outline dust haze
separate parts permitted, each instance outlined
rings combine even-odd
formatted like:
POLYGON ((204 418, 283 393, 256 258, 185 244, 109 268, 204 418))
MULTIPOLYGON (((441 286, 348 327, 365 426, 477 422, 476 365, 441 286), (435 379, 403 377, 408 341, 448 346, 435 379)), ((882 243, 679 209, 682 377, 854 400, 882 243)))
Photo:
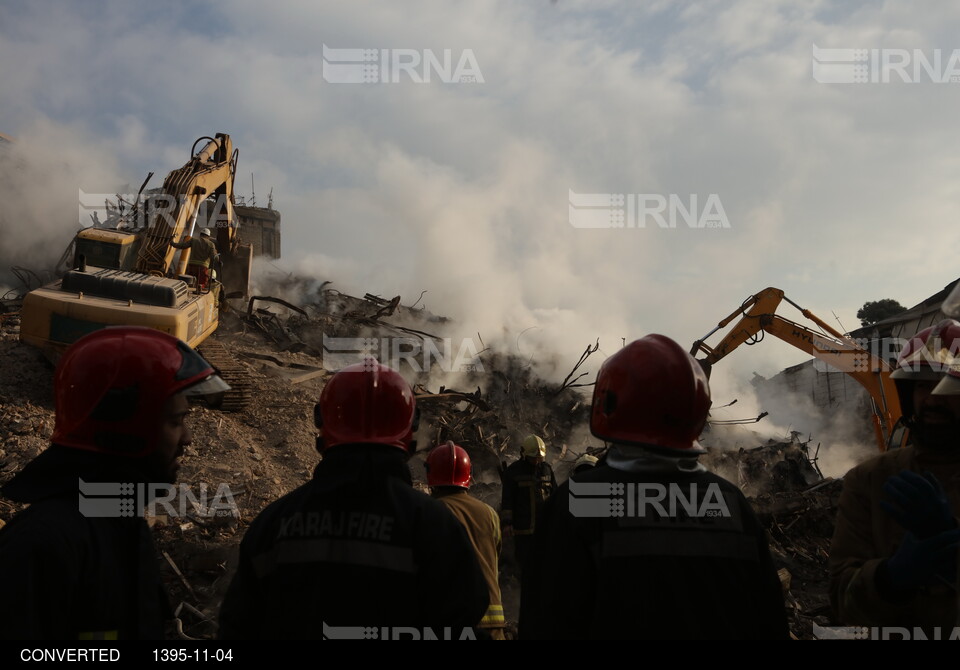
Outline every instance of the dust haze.
POLYGON ((91 225, 90 221, 80 222, 78 202, 79 189, 88 192, 110 192, 124 182, 119 176, 118 159, 111 147, 88 136, 79 129, 45 120, 37 120, 16 136, 15 142, 0 147, 0 227, 3 243, 0 247, 0 284, 19 293, 25 292, 25 288, 11 268, 25 268, 34 272, 31 288, 37 288, 38 279, 47 282, 54 278, 51 271, 81 226, 91 225))
POLYGON ((702 439, 705 445, 728 450, 749 449, 766 444, 769 439, 778 442, 789 442, 794 431, 798 441, 809 442, 810 457, 816 456, 818 466, 825 477, 841 477, 853 466, 878 453, 866 404, 867 399, 865 393, 860 407, 853 409, 847 406, 832 408, 818 408, 807 396, 790 391, 779 380, 756 377, 750 382, 720 374, 715 369, 711 379, 712 397, 715 405, 711 411, 711 422, 754 419, 767 411, 766 416, 758 421, 734 425, 712 425, 702 439), (720 407, 736 399, 736 404, 720 407))

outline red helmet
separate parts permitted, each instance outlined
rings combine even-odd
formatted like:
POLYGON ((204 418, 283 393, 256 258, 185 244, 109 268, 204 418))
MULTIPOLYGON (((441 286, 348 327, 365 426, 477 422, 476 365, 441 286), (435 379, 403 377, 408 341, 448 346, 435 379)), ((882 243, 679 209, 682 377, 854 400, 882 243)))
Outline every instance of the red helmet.
POLYGON ((184 342, 168 334, 151 328, 119 326, 103 328, 80 338, 68 348, 58 363, 54 376, 55 426, 51 442, 66 447, 133 457, 145 457, 157 448, 160 424, 165 401, 175 394, 206 395, 230 390, 212 366, 184 342))
POLYGON ((451 441, 447 441, 444 445, 438 446, 431 451, 425 463, 428 475, 428 485, 432 487, 440 487, 444 486, 468 488, 471 480, 471 462, 469 456, 465 450, 451 441))
POLYGON ((591 420, 591 433, 600 439, 617 443, 659 447, 668 451, 689 454, 705 453, 697 439, 705 425, 711 401, 708 380, 703 370, 696 360, 674 341, 666 336, 653 334, 630 343, 605 361, 598 374, 594 390, 591 420))
POLYGON ((414 439, 416 412, 414 395, 410 387, 399 373, 370 357, 363 362, 342 368, 327 383, 314 410, 315 425, 323 432, 317 446, 322 450, 343 444, 382 444, 391 445, 412 453, 415 449, 414 439))
POLYGON ((903 416, 909 419, 914 414, 912 381, 941 381, 932 392, 938 395, 960 393, 960 390, 951 392, 955 385, 960 385, 960 380, 956 379, 960 374, 960 322, 949 318, 919 332, 910 339, 901 352, 897 362, 897 369, 890 375, 896 385, 903 416))

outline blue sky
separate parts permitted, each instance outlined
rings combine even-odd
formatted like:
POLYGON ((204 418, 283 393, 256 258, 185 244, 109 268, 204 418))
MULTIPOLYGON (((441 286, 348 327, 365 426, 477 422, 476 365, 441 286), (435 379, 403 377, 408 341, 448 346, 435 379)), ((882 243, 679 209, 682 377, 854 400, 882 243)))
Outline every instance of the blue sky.
MULTIPOLYGON (((960 175, 956 115, 960 82, 822 84, 812 77, 812 46, 952 53, 959 48, 960 6, 947 2, 912 3, 788 2, 353 2, 77 3, 42 1, 0 5, 0 126, 39 167, 31 177, 14 180, 21 200, 4 221, 17 220, 2 261, 41 247, 56 258, 77 226, 75 194, 138 186, 148 171, 156 172, 152 186, 185 161, 196 137, 227 131, 241 152, 237 190, 249 196, 251 171, 261 204, 271 188, 284 225, 282 268, 332 280, 348 293, 402 294, 409 305, 423 289, 430 310, 452 316, 465 336, 480 332, 485 342, 517 348, 519 332, 549 374, 553 363, 561 379, 589 341, 601 340, 601 355, 645 333, 662 332, 688 346, 754 292, 772 285, 828 321, 852 330, 863 302, 889 297, 911 306, 960 276, 956 255, 960 175), (569 191, 705 198, 718 194, 729 228, 638 228, 587 230, 569 224, 569 191), (323 78, 322 45, 333 47, 472 53, 484 83, 427 83, 335 84, 323 78)), ((767 376, 805 356, 768 338, 765 344, 730 356, 729 375, 746 380, 754 369, 767 376)))

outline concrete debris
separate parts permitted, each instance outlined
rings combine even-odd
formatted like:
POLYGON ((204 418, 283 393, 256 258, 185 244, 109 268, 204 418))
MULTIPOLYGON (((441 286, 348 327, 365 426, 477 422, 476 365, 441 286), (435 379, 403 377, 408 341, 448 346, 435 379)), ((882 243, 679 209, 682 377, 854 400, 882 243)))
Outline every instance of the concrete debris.
POLYGON ((737 451, 709 449, 709 454, 701 460, 711 469, 739 486, 746 496, 751 496, 766 492, 790 492, 804 490, 822 481, 823 477, 817 466, 817 452, 811 457, 808 442, 800 442, 795 431, 787 442, 770 440, 767 444, 749 449, 741 448, 737 451))
POLYGON ((262 361, 259 368, 263 373, 283 378, 292 384, 297 384, 323 376, 330 376, 331 372, 322 367, 292 362, 285 362, 274 356, 250 352, 242 354, 244 358, 262 361))
MULTIPOLYGON (((172 602, 182 602, 178 631, 171 628, 167 636, 207 639, 216 636, 215 614, 228 584, 237 547, 249 522, 268 504, 307 481, 318 461, 311 410, 332 371, 330 338, 355 338, 366 343, 397 337, 438 341, 451 322, 424 309, 403 305, 400 297, 350 296, 309 278, 287 277, 274 292, 288 297, 258 296, 222 320, 216 336, 249 371, 256 386, 249 407, 234 415, 196 405, 189 421, 194 440, 182 457, 179 480, 197 496, 183 514, 162 510, 150 521, 158 546, 164 551, 172 602), (229 487, 230 499, 214 500, 220 486, 229 487), (207 501, 197 494, 206 485, 207 501)), ((451 440, 465 448, 473 459, 475 482, 471 493, 494 507, 500 506, 500 468, 518 458, 522 437, 534 432, 544 439, 559 482, 564 480, 575 459, 586 453, 602 457, 604 445, 589 437, 590 394, 578 369, 598 345, 590 342, 562 384, 538 378, 528 359, 483 348, 475 357, 483 369, 464 369, 437 377, 423 356, 412 358, 422 369, 401 370, 412 383, 421 413, 418 454, 409 461, 416 487, 426 489, 423 461, 430 447, 451 440)), ((796 436, 734 451, 711 450, 703 459, 708 468, 738 484, 751 501, 769 532, 771 549, 785 590, 794 637, 810 640, 812 624, 830 625, 826 565, 841 482, 822 479, 816 465, 816 447, 796 436)), ((19 343, 13 318, 4 318, 0 340, 0 485, 5 483, 48 443, 53 424, 51 369, 34 350, 19 343)), ((502 582, 508 619, 516 623, 519 586, 510 550, 505 550, 502 582)), ((23 507, 0 500, 0 526, 23 507)))
POLYGON ((784 592, 785 593, 789 592, 791 583, 792 576, 789 571, 785 568, 781 568, 777 573, 780 582, 784 592))
POLYGON ((17 421, 8 425, 8 430, 15 435, 25 435, 34 431, 35 427, 36 426, 25 421, 17 421))
POLYGON ((823 478, 817 466, 818 444, 811 456, 809 442, 800 442, 799 433, 793 432, 788 440, 770 440, 756 447, 733 450, 708 449, 708 454, 700 459, 709 469, 737 484, 748 498, 759 519, 767 530, 769 544, 784 590, 791 633, 796 639, 811 639, 813 623, 823 626, 833 625, 829 603, 828 578, 829 551, 842 481, 823 478))
POLYGON ((829 604, 828 577, 829 551, 842 484, 841 480, 828 479, 804 491, 763 493, 750 501, 767 530, 770 547, 775 563, 791 573, 791 578, 786 599, 790 609, 788 616, 792 633, 800 639, 810 639, 813 623, 823 626, 834 625, 829 604))
POLYGON ((174 572, 182 582, 192 597, 196 598, 196 594, 193 589, 192 586, 180 569, 176 563, 166 551, 162 551, 161 554, 174 572))

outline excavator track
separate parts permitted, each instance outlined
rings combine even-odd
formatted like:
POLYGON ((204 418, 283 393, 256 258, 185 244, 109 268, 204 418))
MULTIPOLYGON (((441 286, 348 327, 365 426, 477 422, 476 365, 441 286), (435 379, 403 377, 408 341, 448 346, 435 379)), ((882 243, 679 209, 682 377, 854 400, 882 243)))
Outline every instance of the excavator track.
POLYGON ((222 343, 210 336, 198 349, 201 355, 220 372, 221 377, 232 388, 224 396, 218 407, 221 411, 230 412, 241 412, 248 406, 252 398, 253 381, 246 370, 229 352, 222 343))

